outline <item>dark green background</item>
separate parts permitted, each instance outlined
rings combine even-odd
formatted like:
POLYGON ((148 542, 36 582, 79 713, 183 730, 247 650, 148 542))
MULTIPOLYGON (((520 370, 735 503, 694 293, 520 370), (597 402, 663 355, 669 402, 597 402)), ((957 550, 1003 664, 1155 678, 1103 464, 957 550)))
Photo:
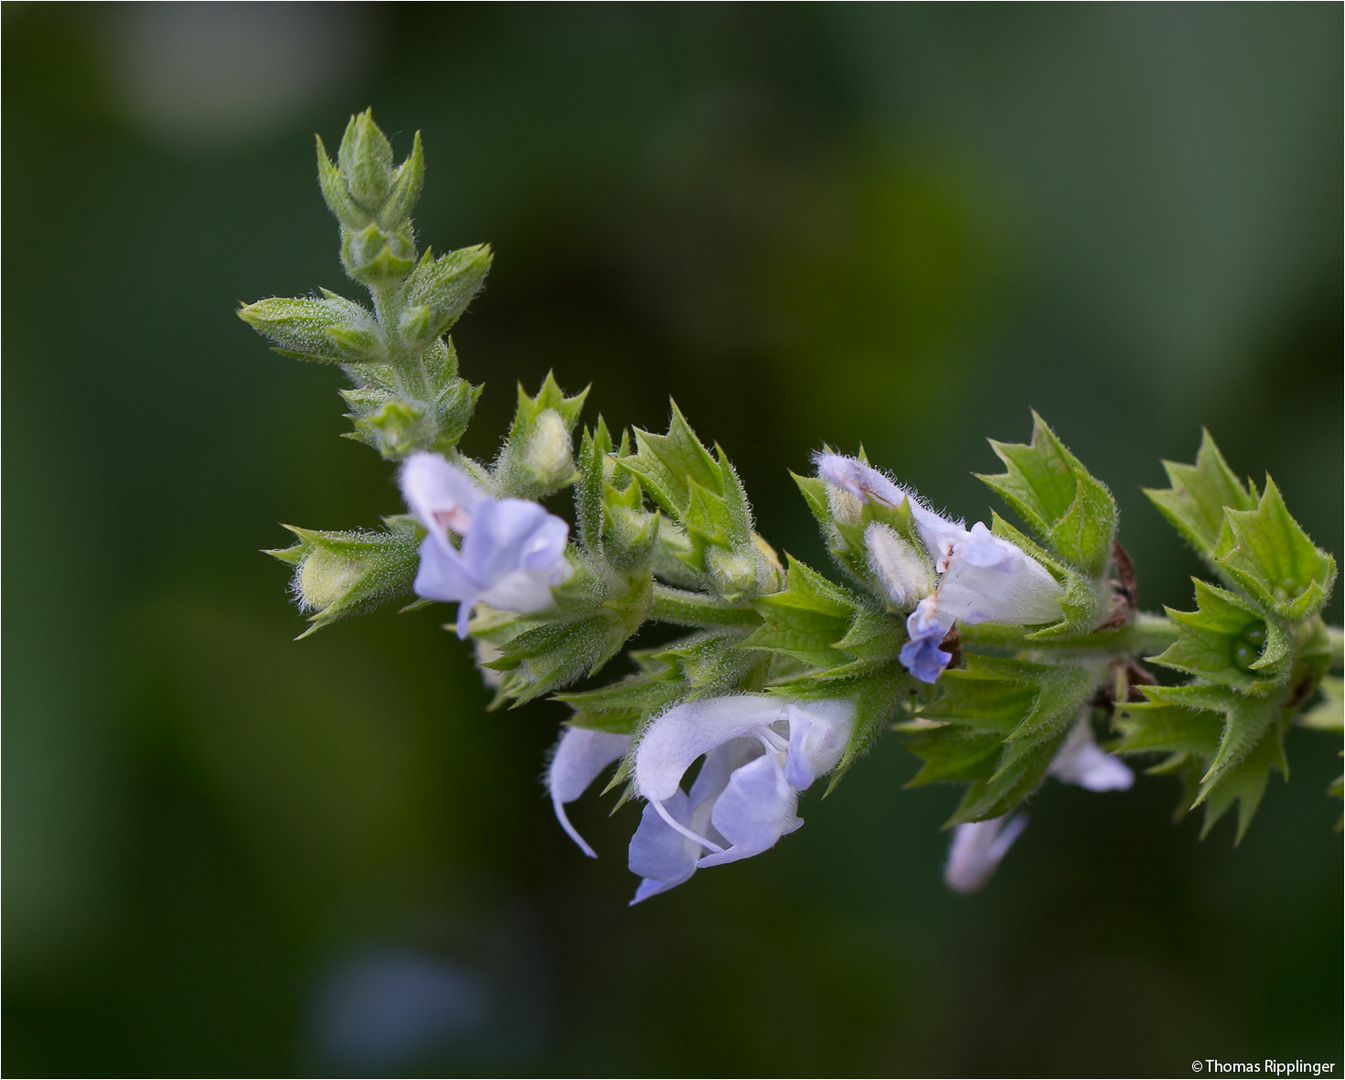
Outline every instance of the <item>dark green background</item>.
POLYGON ((388 466, 340 434, 339 373, 277 358, 232 314, 236 302, 330 286, 351 295, 315 181, 311 132, 335 144, 349 113, 370 103, 401 154, 423 130, 429 169, 418 229, 438 250, 490 240, 497 269, 455 336, 466 376, 488 387, 465 449, 486 457, 508 422, 516 379, 533 387, 549 367, 617 424, 660 425, 671 393, 704 437, 721 441, 741 471, 768 539, 817 566, 826 560, 788 475, 823 441, 870 456, 960 515, 985 517, 993 499, 969 473, 996 464, 983 438, 1025 439, 1034 406, 1117 495, 1145 606, 1188 604, 1194 562, 1138 490, 1161 482, 1160 457, 1189 460, 1207 424, 1238 471, 1272 474, 1316 541, 1342 552, 1340 5, 1137 6, 59 7, 8 5, 4 9, 4 1069, 7 1074, 247 1074, 342 1071, 693 1075, 1188 1075, 1191 1059, 1340 1059, 1342 846, 1325 786, 1338 769, 1337 744, 1311 731, 1289 737, 1293 785, 1276 780, 1239 851, 1227 822, 1200 844, 1196 819, 1170 826, 1176 783, 1147 778, 1123 796, 1048 784, 1032 804, 1032 824, 984 894, 961 898, 939 884, 951 789, 900 790, 916 763, 890 738, 777 849, 630 910, 624 846, 638 816, 590 797, 574 814, 603 857, 585 861, 555 825, 537 780, 562 711, 546 704, 490 716, 465 648, 438 628, 448 609, 371 615, 292 644, 303 625, 284 595, 285 570, 256 551, 288 542, 279 520, 322 529, 366 525, 400 506, 388 466), (323 1048, 323 988, 379 949, 412 952, 476 981, 486 1010, 435 1049, 358 1064, 323 1048))

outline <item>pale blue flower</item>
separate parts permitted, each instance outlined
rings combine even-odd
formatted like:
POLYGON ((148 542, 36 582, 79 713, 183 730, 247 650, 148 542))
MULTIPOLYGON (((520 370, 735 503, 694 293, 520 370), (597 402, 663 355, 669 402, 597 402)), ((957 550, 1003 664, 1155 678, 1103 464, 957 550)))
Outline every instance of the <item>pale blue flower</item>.
MULTIPOLYGON (((902 488, 884 474, 857 459, 829 452, 816 455, 819 476, 835 487, 865 500, 877 500, 895 507, 906 501, 921 539, 938 575, 937 585, 921 598, 907 619, 908 640, 899 653, 900 660, 915 677, 927 683, 936 682, 952 656, 938 647, 955 623, 1001 622, 1019 625, 1036 625, 1060 619, 1063 588, 1042 565, 1014 544, 995 536, 980 521, 967 530, 962 522, 947 519, 926 505, 915 492, 902 488)), ((885 585, 895 606, 903 609, 916 599, 918 577, 903 559, 899 559, 890 538, 871 527, 865 533, 871 564, 885 585)))
POLYGON ((596 858, 596 854, 569 821, 563 806, 580 798, 603 770, 626 754, 631 741, 631 736, 591 729, 569 726, 555 747, 547 774, 547 784, 557 818, 562 827, 586 855, 596 858))
POLYGON ((433 453, 419 452, 407 459, 398 478, 408 505, 428 530, 420 549, 420 567, 413 587, 416 594, 427 599, 458 602, 457 633, 465 639, 472 608, 479 601, 508 612, 527 613, 543 610, 552 604, 551 587, 565 581, 573 571, 564 554, 570 526, 535 502, 517 499, 494 499, 479 489, 465 472, 433 453), (450 538, 450 531, 462 537, 461 547, 455 547, 450 538))
POLYGON ((682 883, 697 869, 731 862, 761 853, 804 823, 796 815, 799 792, 840 762, 853 727, 854 703, 843 699, 795 702, 767 695, 745 694, 682 703, 656 718, 645 731, 635 753, 636 790, 649 801, 630 846, 629 867, 643 879, 632 904, 682 883), (705 759, 689 793, 680 786, 685 772, 703 755, 705 759))
MULTIPOLYGON (((945 883, 955 891, 966 893, 978 891, 988 882, 1000 862, 1027 824, 1027 817, 1020 813, 961 825, 955 830, 945 870, 945 883)), ((1047 774, 1065 783, 1073 784, 1095 792, 1130 789, 1135 775, 1120 759, 1096 746, 1088 716, 1084 714, 1071 731, 1047 770, 1047 774)))

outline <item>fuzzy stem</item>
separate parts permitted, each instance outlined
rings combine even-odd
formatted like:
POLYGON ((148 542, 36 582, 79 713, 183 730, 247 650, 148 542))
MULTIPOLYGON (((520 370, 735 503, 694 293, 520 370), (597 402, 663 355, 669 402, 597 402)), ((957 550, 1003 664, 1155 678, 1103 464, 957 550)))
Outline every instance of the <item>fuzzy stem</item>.
POLYGON ((760 623, 760 617, 751 607, 740 605, 730 605, 698 593, 656 584, 650 616, 651 620, 688 626, 754 626, 760 623))
POLYGON ((1177 639, 1177 630, 1166 616, 1139 612, 1132 623, 1119 628, 1099 630, 1086 634, 1045 639, 1030 639, 1022 628, 998 624, 958 625, 962 645, 974 648, 989 648, 1023 650, 1067 650, 1073 652, 1095 652, 1148 656, 1160 653, 1177 639))

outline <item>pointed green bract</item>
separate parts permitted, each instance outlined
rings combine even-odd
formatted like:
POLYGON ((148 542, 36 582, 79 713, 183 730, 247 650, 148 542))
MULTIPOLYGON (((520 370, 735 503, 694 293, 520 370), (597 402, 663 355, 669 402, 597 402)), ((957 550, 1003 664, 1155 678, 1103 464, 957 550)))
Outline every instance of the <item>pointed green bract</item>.
POLYGON ((941 679, 942 694, 919 712, 923 720, 939 722, 949 731, 945 734, 918 733, 916 752, 958 756, 956 740, 969 740, 975 733, 977 750, 983 750, 987 737, 999 744, 992 768, 964 777, 946 777, 974 780, 951 822, 983 820, 1005 814, 1039 787, 1061 743, 1094 694, 1101 675, 1087 666, 1072 663, 1044 664, 1015 659, 970 656, 965 669, 948 669, 941 679))
POLYGON ((1278 770, 1282 775, 1287 776, 1287 764, 1284 757, 1281 732, 1276 725, 1266 730, 1238 764, 1226 772, 1216 783, 1205 788, 1202 796, 1206 801, 1206 813, 1200 836, 1205 837, 1235 801, 1239 804, 1235 845, 1240 843, 1262 799, 1272 769, 1278 770))
POLYGON ((1188 685, 1176 687, 1142 687, 1143 691, 1150 701, 1224 714, 1224 724, 1219 748, 1201 779, 1201 786, 1195 805, 1203 801, 1220 779, 1241 762, 1261 739, 1268 727, 1280 719, 1284 705, 1282 692, 1261 698, 1245 695, 1223 686, 1188 685))
POLYGON ((1208 430, 1202 429, 1202 440, 1194 466, 1166 461, 1162 462, 1171 486, 1167 489, 1144 489, 1147 496, 1212 569, 1223 574, 1214 558, 1225 526, 1225 509, 1248 511, 1256 507, 1256 495, 1250 485, 1244 485, 1228 466, 1208 430))
POLYGON ((1264 696, 1287 680, 1292 661, 1293 641, 1288 631, 1273 617, 1269 618, 1249 600, 1196 579, 1194 583, 1198 610, 1190 613, 1166 609, 1168 616, 1178 630, 1178 640, 1163 653, 1150 659, 1154 662, 1251 695, 1264 696))
POLYGON ((1045 642, 1052 638, 1086 633, 1095 627, 1104 617, 1104 593, 1098 584, 1059 560, 1011 525, 996 513, 992 512, 992 534, 1018 546, 1043 566, 1065 590, 1059 601, 1064 615, 1060 622, 1038 629, 1027 635, 1029 640, 1045 642))
POLYGON ((674 401, 667 435, 658 435, 636 428, 637 453, 618 455, 618 464, 636 476, 644 489, 681 530, 665 534, 665 551, 692 571, 689 582, 707 588, 726 601, 744 600, 779 587, 781 571, 772 551, 754 534, 751 512, 742 483, 720 447, 716 446, 713 457, 697 438, 674 401))
POLYGON ((1255 510, 1227 510, 1227 528, 1216 551, 1215 562, 1238 584, 1270 610, 1282 618, 1295 621, 1311 617, 1319 611, 1330 594, 1336 575, 1336 559, 1315 546, 1288 511, 1276 485, 1267 477, 1266 488, 1255 510))
POLYGON ((913 787, 940 782, 971 782, 988 780, 994 772, 1003 748, 1002 741, 997 734, 951 724, 939 724, 916 727, 900 726, 905 746, 923 760, 922 768, 906 786, 913 787))
POLYGON ((1115 502, 1105 485, 1093 478, 1035 411, 1031 444, 1007 444, 991 440, 991 446, 1007 467, 1005 474, 977 476, 1005 499, 1047 546, 1066 562, 1095 579, 1106 571, 1111 555, 1117 516, 1115 502))

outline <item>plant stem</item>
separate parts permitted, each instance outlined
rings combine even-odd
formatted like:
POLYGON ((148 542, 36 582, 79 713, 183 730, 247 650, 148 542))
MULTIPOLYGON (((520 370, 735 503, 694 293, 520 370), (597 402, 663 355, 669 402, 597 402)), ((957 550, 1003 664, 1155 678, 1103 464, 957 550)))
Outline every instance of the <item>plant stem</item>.
POLYGON ((708 597, 703 594, 656 584, 650 616, 655 621, 691 626, 754 626, 760 623, 760 616, 748 605, 732 605, 708 597))
POLYGON ((990 623, 958 626, 962 645, 974 648, 993 648, 1018 650, 1062 650, 1074 652, 1095 652, 1149 656, 1163 651, 1177 639, 1176 629, 1166 616, 1139 612, 1132 623, 1119 628, 1094 631, 1087 634, 1038 640, 1031 639, 1022 628, 990 623))

